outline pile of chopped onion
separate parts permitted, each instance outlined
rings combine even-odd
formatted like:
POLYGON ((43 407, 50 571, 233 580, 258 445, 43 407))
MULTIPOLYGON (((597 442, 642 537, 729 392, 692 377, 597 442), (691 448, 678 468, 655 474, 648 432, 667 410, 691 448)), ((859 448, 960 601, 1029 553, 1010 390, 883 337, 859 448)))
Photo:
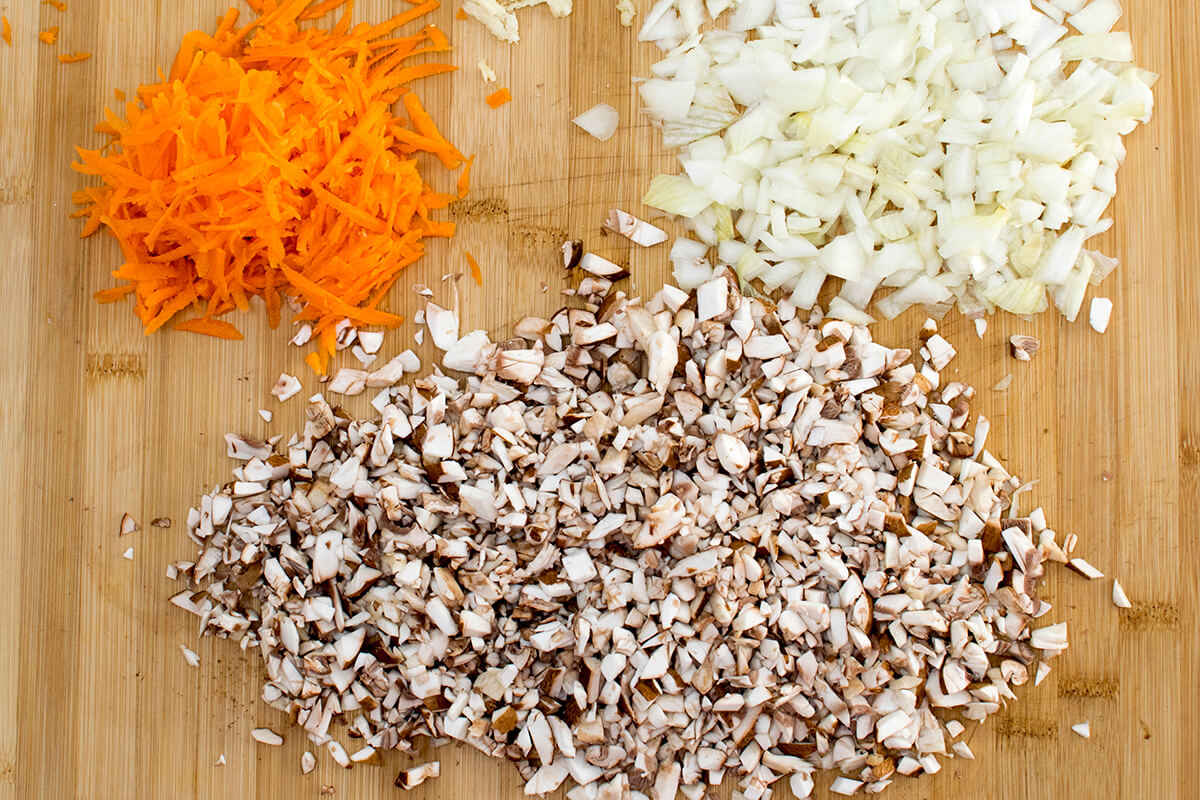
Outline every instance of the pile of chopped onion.
POLYGON ((646 16, 640 37, 670 51, 639 86, 644 109, 661 128, 666 147, 678 148, 684 174, 656 176, 644 203, 685 219, 700 242, 672 252, 681 286, 693 286, 707 277, 709 248, 745 280, 791 290, 794 304, 811 307, 829 276, 844 280, 832 313, 859 324, 871 320, 866 312, 880 287, 896 287, 874 307, 889 319, 916 303, 942 310, 956 303, 965 314, 978 317, 999 308, 1027 315, 1047 309, 1049 296, 1068 319, 1076 319, 1089 283, 1099 283, 1116 261, 1083 249, 1086 241, 1112 225, 1104 216, 1116 189, 1116 174, 1126 152, 1121 138, 1152 116, 1154 75, 1133 66, 1130 35, 1111 31, 1122 11, 1116 0, 743 0, 659 0, 646 16), (731 8, 718 29, 699 34, 700 26, 731 8))

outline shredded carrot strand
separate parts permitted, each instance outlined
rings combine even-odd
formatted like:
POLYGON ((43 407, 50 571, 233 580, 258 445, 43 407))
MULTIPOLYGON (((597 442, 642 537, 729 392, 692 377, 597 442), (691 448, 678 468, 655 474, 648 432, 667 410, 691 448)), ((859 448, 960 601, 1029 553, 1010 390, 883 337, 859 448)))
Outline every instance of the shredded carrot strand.
POLYGON ((120 286, 107 288, 96 292, 93 296, 98 303, 108 303, 115 302, 123 298, 134 290, 134 284, 126 284, 120 286))
POLYGON ((53 45, 57 40, 59 33, 59 27, 53 26, 42 31, 38 34, 38 39, 47 44, 53 45))
POLYGON ((480 267, 473 255, 469 251, 465 253, 466 259, 470 268, 472 276, 478 286, 482 287, 483 283, 482 275, 480 267))
POLYGON ((50 6, 61 12, 67 11, 67 3, 63 2, 60 0, 42 0, 42 4, 50 6))
POLYGON ((7 16, 0 16, 0 37, 8 46, 12 46, 11 26, 7 16))
POLYGON ((470 176, 475 156, 473 155, 466 160, 466 161, 457 181, 456 188, 459 200, 467 195, 470 185, 470 176))
POLYGON ((59 54, 57 57, 58 61, 62 63, 73 63, 82 61, 92 57, 92 53, 88 52, 74 52, 66 54, 59 54))
POLYGON ((452 236, 456 225, 433 215, 469 190, 469 161, 443 136, 408 84, 453 68, 442 64, 405 65, 410 56, 449 49, 444 33, 431 26, 412 36, 395 36, 394 30, 439 8, 439 0, 409 1, 409 8, 381 25, 351 24, 349 0, 249 0, 258 18, 242 24, 233 10, 218 20, 214 34, 196 30, 185 35, 169 73, 140 87, 130 103, 115 92, 122 113, 108 111, 97 129, 111 138, 102 150, 79 149, 75 171, 99 178, 100 185, 74 193, 86 236, 104 227, 119 241, 124 262, 111 273, 122 285, 96 293, 98 302, 112 302, 132 294, 135 312, 148 333, 171 322, 176 329, 229 339, 242 338, 234 325, 216 318, 261 298, 274 328, 286 299, 299 308, 295 318, 313 323, 316 349, 305 360, 323 375, 335 353, 337 323, 394 327, 404 320, 378 307, 402 270, 423 257, 426 238, 452 236), (457 195, 434 191, 417 168, 417 153, 432 153, 450 170, 468 163, 457 181, 457 195), (305 22, 341 9, 333 28, 312 27, 305 22), (390 108, 401 99, 403 109, 397 117, 390 108), (173 322, 190 309, 190 319, 173 322))
POLYGON ((327 367, 328 357, 324 355, 323 351, 314 351, 306 355, 304 360, 314 372, 321 376, 327 373, 327 367))
POLYGON ((486 101, 491 108, 495 109, 511 101, 512 97, 510 89, 503 87, 495 92, 487 96, 486 101))
POLYGON ((199 317, 175 323, 172 327, 178 330, 192 332, 228 340, 243 340, 243 336, 234 325, 223 320, 199 317))
POLYGON ((459 8, 455 15, 455 19, 462 21, 466 21, 470 19, 470 17, 464 10, 459 8))

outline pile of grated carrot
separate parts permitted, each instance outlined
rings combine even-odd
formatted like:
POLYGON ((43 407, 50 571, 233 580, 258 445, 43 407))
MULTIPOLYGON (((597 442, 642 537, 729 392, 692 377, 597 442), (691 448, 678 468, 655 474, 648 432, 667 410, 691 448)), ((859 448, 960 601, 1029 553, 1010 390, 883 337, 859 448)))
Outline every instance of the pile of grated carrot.
POLYGON ((97 293, 96 300, 109 303, 131 294, 147 335, 189 311, 195 315, 173 327, 224 338, 242 339, 235 326, 219 317, 235 309, 248 311, 252 297, 263 299, 272 328, 279 324, 282 303, 290 297, 299 309, 295 319, 312 323, 318 348, 305 359, 323 375, 335 350, 337 324, 396 326, 404 320, 379 308, 400 272, 423 256, 425 237, 449 237, 455 224, 434 219, 432 214, 467 192, 467 169, 458 178, 457 195, 435 192, 421 176, 414 154, 430 153, 450 170, 470 163, 441 133, 408 84, 456 68, 438 63, 409 63, 417 55, 449 51, 447 36, 433 25, 412 36, 394 36, 394 30, 439 8, 438 0, 421 2, 380 25, 351 22, 352 3, 345 0, 248 0, 259 18, 240 26, 233 8, 220 20, 214 35, 195 30, 185 36, 169 75, 140 88, 121 116, 109 110, 97 130, 112 137, 102 150, 80 150, 76 171, 101 178, 102 184, 75 193, 87 236, 105 226, 121 245, 124 262, 112 275, 126 283, 97 293), (340 8, 340 18, 328 29, 303 24, 340 8), (401 101, 404 116, 394 116, 389 107, 401 101))

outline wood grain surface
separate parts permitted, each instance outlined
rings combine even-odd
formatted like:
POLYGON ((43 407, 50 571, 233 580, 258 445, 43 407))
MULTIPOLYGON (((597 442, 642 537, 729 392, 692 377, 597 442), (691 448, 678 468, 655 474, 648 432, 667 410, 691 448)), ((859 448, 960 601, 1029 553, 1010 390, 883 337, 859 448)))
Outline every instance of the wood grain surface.
MULTIPOLYGON (((248 340, 233 344, 170 331, 145 338, 128 306, 96 306, 89 295, 108 284, 119 253, 109 237, 78 238, 79 223, 69 220, 73 146, 99 143, 92 128, 116 87, 131 90, 169 62, 184 31, 212 23, 224 0, 184 3, 72 0, 66 14, 30 0, 7 0, 15 45, 0 48, 0 314, 0 432, 3 521, 0 525, 0 800, 43 798, 318 798, 323 784, 350 800, 393 797, 395 772, 417 759, 389 753, 382 767, 342 771, 322 752, 313 775, 299 773, 305 738, 258 698, 263 676, 259 657, 227 641, 197 640, 195 619, 166 603, 177 586, 163 577, 166 562, 192 554, 181 524, 199 493, 228 478, 221 435, 230 430, 259 435, 291 432, 302 417, 302 399, 281 407, 266 393, 282 369, 308 377, 284 330, 270 331, 261 312, 237 320, 248 340), (283 748, 255 745, 248 731, 263 724, 286 734, 283 748), (58 46, 38 45, 35 32, 54 24, 63 28, 58 46), (118 520, 128 510, 144 529, 118 540, 118 520), (90 61, 61 66, 55 52, 94 51, 90 61), (178 649, 182 642, 198 650, 202 665, 189 668, 178 649), (176 521, 166 531, 147 524, 160 515, 176 521), (258 417, 259 407, 277 410, 270 426, 258 417)), ((1046 587, 1057 616, 1070 621, 1073 643, 1048 680, 969 736, 976 761, 950 760, 938 776, 900 780, 885 795, 894 799, 1197 798, 1197 608, 1200 579, 1200 253, 1197 134, 1200 129, 1200 12, 1194 0, 1125 0, 1139 64, 1162 74, 1154 122, 1131 137, 1112 230, 1099 244, 1123 263, 1098 291, 1117 304, 1106 336, 1048 313, 1033 323, 997 316, 982 342, 956 314, 943 327, 962 353, 951 368, 981 389, 977 407, 993 419, 992 449, 1023 477, 1040 479, 1033 493, 1058 531, 1078 533, 1081 553, 1124 585, 1135 607, 1122 613, 1110 603, 1110 584, 1055 570, 1046 587), (1044 348, 1030 365, 1007 358, 1004 342, 1015 331, 1039 336, 1044 348), (1091 721, 1090 741, 1070 733, 1071 723, 1091 721), (1006 393, 990 389, 1007 372, 1016 377, 1006 393)), ((392 309, 415 312, 411 283, 423 282, 447 299, 443 274, 466 271, 462 253, 470 248, 483 265, 484 286, 459 280, 467 324, 499 334, 523 314, 553 311, 563 284, 553 250, 567 231, 582 236, 605 255, 633 259, 636 292, 653 292, 665 277, 665 248, 642 252, 598 234, 602 215, 614 205, 635 210, 648 177, 671 163, 657 148, 655 132, 635 113, 629 76, 641 74, 657 52, 620 26, 609 0, 580 0, 573 18, 555 21, 542 9, 522 13, 522 45, 507 47, 444 7, 436 16, 455 42, 459 73, 426 81, 421 94, 464 151, 478 154, 475 191, 454 213, 461 234, 433 248, 393 294, 392 309), (603 100, 621 109, 623 126, 614 140, 599 144, 569 125, 570 117, 603 100), (513 103, 490 112, 475 63, 483 55, 513 91, 513 103)), ((522 787, 514 769, 459 746, 440 750, 444 777, 411 793, 412 798, 518 798, 522 787)), ((912 313, 876 333, 890 345, 913 341, 920 319, 912 313)), ((397 1, 363 0, 357 18, 383 20, 397 1)), ((386 339, 385 355, 411 345, 410 323, 386 339)))

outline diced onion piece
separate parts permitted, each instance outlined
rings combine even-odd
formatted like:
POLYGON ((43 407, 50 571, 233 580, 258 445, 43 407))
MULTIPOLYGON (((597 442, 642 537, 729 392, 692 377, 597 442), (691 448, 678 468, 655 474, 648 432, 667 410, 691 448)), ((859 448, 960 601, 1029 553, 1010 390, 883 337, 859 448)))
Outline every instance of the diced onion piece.
POLYGON ((692 290, 712 279, 713 269, 707 257, 708 247, 701 242, 683 238, 679 238, 674 241, 668 257, 674 268, 673 275, 676 283, 681 289, 692 290))
POLYGON ((1047 307, 1045 284, 1030 278, 1021 278, 997 286, 987 292, 987 300, 998 307, 1017 315, 1028 315, 1041 312, 1047 307))
POLYGON ((830 303, 827 316, 845 321, 855 325, 868 325, 875 322, 875 318, 863 311, 853 306, 841 297, 835 297, 830 303))
POLYGON ((695 217, 711 205, 713 200, 684 177, 661 174, 653 178, 642 202, 667 213, 685 217, 695 217))
POLYGON ((1107 331, 1113 308, 1113 304, 1110 299, 1101 297, 1095 297, 1092 301, 1089 313, 1089 322, 1092 328, 1097 332, 1102 334, 1107 331))
POLYGON ((619 125, 619 114, 615 108, 607 104, 602 103, 596 105, 574 118, 572 122, 600 141, 607 141, 614 135, 619 125))
POLYGON ((788 0, 657 0, 646 15, 640 36, 667 51, 639 88, 645 112, 662 131, 664 147, 677 148, 682 175, 654 177, 645 202, 684 219, 693 235, 745 281, 758 280, 769 290, 790 289, 796 305, 812 305, 830 275, 848 282, 839 299, 865 314, 881 286, 900 290, 876 302, 880 315, 892 317, 916 303, 941 311, 954 304, 973 317, 1001 309, 1028 315, 1048 307, 1048 296, 1069 320, 1077 318, 1089 283, 1098 284, 1116 262, 1083 252, 1084 243, 1113 224, 1106 218, 1126 151, 1120 138, 1151 119, 1155 74, 1133 67, 1131 38, 1112 29, 1122 13, 1119 0, 945 0, 918 3, 788 0), (706 16, 727 28, 701 31, 707 23, 706 16))

